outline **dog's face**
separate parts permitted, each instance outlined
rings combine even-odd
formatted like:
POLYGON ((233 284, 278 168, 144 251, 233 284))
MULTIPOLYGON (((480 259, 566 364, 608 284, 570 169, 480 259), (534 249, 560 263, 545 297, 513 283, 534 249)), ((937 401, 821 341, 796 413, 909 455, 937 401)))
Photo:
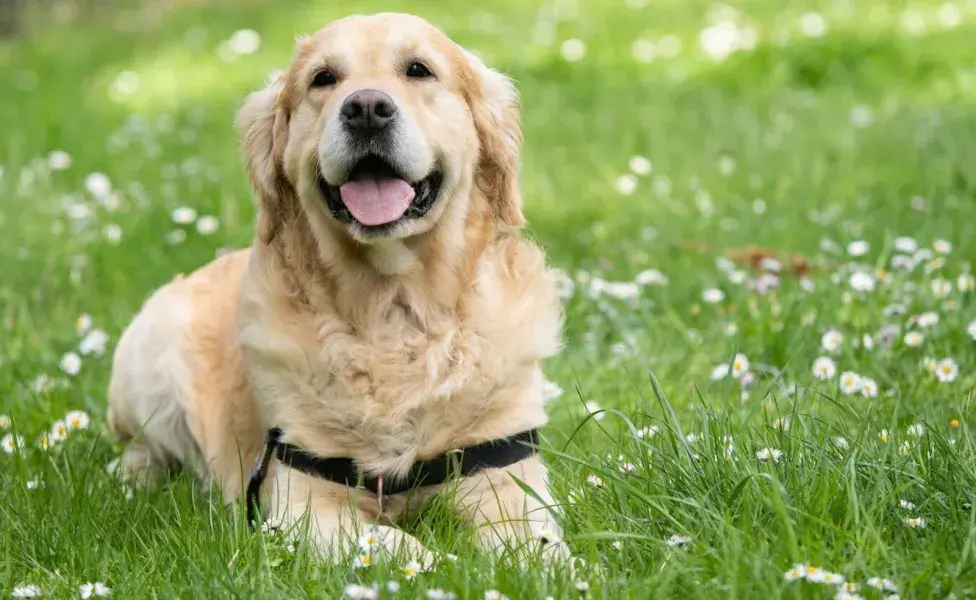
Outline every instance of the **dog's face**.
POLYGON ((260 199, 259 234, 263 241, 270 243, 289 214, 310 219, 317 236, 346 235, 361 243, 421 236, 448 220, 463 221, 473 201, 488 202, 497 220, 516 227, 523 223, 516 181, 520 143, 516 96, 511 84, 420 18, 396 13, 365 17, 357 16, 339 20, 299 43, 299 52, 286 73, 249 98, 239 117, 249 169, 260 199))

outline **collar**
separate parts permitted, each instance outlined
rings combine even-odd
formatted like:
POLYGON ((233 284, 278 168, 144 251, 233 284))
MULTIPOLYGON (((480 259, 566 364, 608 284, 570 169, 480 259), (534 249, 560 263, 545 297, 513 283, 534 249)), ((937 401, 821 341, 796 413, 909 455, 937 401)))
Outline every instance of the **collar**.
POLYGON ((260 519, 260 488, 266 476, 272 457, 276 457, 282 464, 309 475, 351 487, 367 490, 377 495, 382 513, 385 496, 405 492, 418 487, 442 484, 453 477, 466 477, 485 469, 506 467, 537 454, 538 430, 532 429, 510 436, 450 451, 430 459, 415 462, 405 477, 385 481, 383 475, 364 474, 352 458, 340 457, 322 457, 309 453, 294 445, 282 442, 283 431, 276 426, 268 430, 264 448, 251 474, 246 493, 248 516, 252 524, 260 519))

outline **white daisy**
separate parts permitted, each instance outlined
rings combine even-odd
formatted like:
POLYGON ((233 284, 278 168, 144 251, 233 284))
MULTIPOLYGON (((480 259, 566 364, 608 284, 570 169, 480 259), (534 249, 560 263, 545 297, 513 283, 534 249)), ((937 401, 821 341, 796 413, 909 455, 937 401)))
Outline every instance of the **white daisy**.
POLYGON ((548 402, 559 398, 563 393, 563 389, 557 384, 549 380, 543 381, 542 393, 544 401, 548 402))
POLYGON ((102 234, 106 241, 111 245, 118 245, 122 238, 123 234, 123 229, 118 224, 110 223, 103 228, 102 234))
POLYGON ((423 570, 418 562, 411 560, 403 567, 401 571, 403 575, 404 579, 409 580, 414 579, 418 573, 422 572, 423 570))
POLYGON ((377 528, 370 527, 358 538, 358 545, 361 550, 368 553, 372 551, 380 542, 377 528))
POLYGON ((824 572, 823 583, 830 585, 841 585, 845 582, 845 578, 841 575, 836 573, 830 572, 824 572))
POLYGON ((426 590, 426 596, 431 600, 455 600, 456 596, 454 593, 438 588, 433 588, 426 590))
POLYGON ((653 437, 657 434, 658 430, 658 426, 648 426, 637 430, 636 434, 637 438, 642 439, 649 439, 653 437))
POLYGON ((4 414, 0 414, 0 430, 5 430, 9 428, 11 424, 11 420, 9 416, 4 414))
POLYGON ((804 36, 812 38, 818 38, 822 37, 827 33, 828 27, 827 21, 820 13, 814 12, 807 12, 801 16, 800 23, 800 29, 804 36))
POLYGON ((931 280, 930 285, 932 292, 935 297, 940 298, 947 296, 952 292, 952 284, 949 280, 941 278, 931 280))
POLYGON ((866 350, 870 351, 874 349, 875 343, 874 338, 867 334, 863 334, 861 342, 862 342, 862 347, 866 350))
POLYGON ((64 420, 69 430, 78 430, 87 429, 90 423, 90 417, 86 412, 78 410, 71 411, 66 415, 64 420))
POLYGON ((925 429, 924 425, 917 423, 908 427, 906 431, 910 435, 914 437, 920 437, 924 435, 925 429))
POLYGON ((897 593, 898 589, 896 584, 890 580, 885 578, 872 577, 867 580, 867 585, 878 590, 897 593))
POLYGON ((952 358, 947 358, 938 362, 936 369, 936 376, 940 382, 952 382, 958 377, 958 365, 952 358))
POLYGON ((594 486, 598 488, 602 488, 604 484, 601 478, 595 474, 590 474, 587 478, 587 482, 594 486))
POLYGON ((585 402, 584 407, 587 413, 593 415, 594 420, 601 421, 605 418, 606 414, 605 412, 600 412, 601 408, 598 403, 592 400, 590 400, 585 402))
POLYGON ((38 585, 31 584, 19 586, 14 588, 11 593, 11 597, 16 598, 31 598, 40 597, 42 594, 42 590, 38 585))
POLYGON ((507 597, 500 592, 496 590, 489 590, 484 593, 484 600, 508 600, 507 597))
POLYGON ((79 588, 79 594, 81 598, 86 599, 97 597, 109 597, 111 594, 111 590, 105 584, 98 582, 88 583, 82 584, 79 588))
POLYGON ((858 271, 850 275, 848 282, 851 288, 859 292, 872 292, 875 288, 876 282, 874 277, 869 273, 861 271, 858 271))
POLYGON ((839 350, 843 342, 843 336, 837 329, 830 329, 822 336, 821 344, 824 350, 830 353, 833 353, 839 350))
POLYGON ((197 217, 197 211, 190 207, 185 206, 174 209, 171 215, 171 218, 174 223, 182 225, 186 225, 194 222, 197 217))
POLYGON ((948 240, 938 239, 933 242, 933 250, 938 253, 943 255, 951 253, 952 249, 952 245, 948 240))
POLYGON ((640 156, 632 156, 629 161, 629 167, 632 172, 637 175, 645 175, 650 174, 653 170, 652 164, 646 157, 640 156))
POLYGON ((61 370, 70 376, 77 375, 80 371, 82 363, 81 362, 81 358, 75 352, 69 352, 63 356, 60 365, 61 370))
POLYGON ((52 441, 57 442, 62 441, 67 438, 68 432, 68 427, 65 421, 61 420, 58 420, 53 423, 49 436, 52 441))
POLYGON ((859 392, 862 388, 863 384, 863 380, 857 373, 848 371, 841 374, 840 381, 840 389, 844 394, 849 395, 859 392))
POLYGON ((705 303, 712 304, 716 304, 723 301, 725 297, 725 295, 723 291, 717 288, 710 288, 705 290, 702 294, 702 299, 705 303))
POLYGON ((914 320, 917 325, 924 328, 931 327, 939 323, 940 318, 937 312, 927 312, 916 316, 914 320))
POLYGON ((373 556, 369 552, 364 552, 356 557, 353 562, 353 568, 358 569, 367 568, 373 566, 374 562, 375 562, 373 556))
POLYGON ((918 243, 914 238, 902 236, 894 239, 894 249, 898 252, 909 254, 912 254, 918 250, 918 243))
POLYGON ((639 272, 635 278, 635 282, 641 285, 656 285, 660 286, 667 285, 669 279, 660 271, 656 269, 649 269, 639 272))
POLYGON ((906 525, 914 529, 923 529, 927 526, 924 518, 918 517, 908 518, 903 519, 906 525))
POLYGON ((87 192, 96 198, 103 198, 111 193, 112 187, 110 180, 105 174, 98 172, 93 172, 86 176, 84 182, 84 186, 87 192))
POLYGON ((857 240, 859 241, 854 241, 848 244, 847 249, 848 254, 853 257, 860 257, 866 255, 871 247, 868 242, 864 240, 857 240))
POLYGON ((78 316, 75 322, 75 328, 78 335, 83 335, 89 331, 92 326, 92 317, 87 314, 83 314, 78 316))
POLYGON ((910 331, 906 333, 903 340, 906 346, 914 348, 921 346, 924 341, 924 335, 917 331, 910 331))
POLYGON ((967 327, 967 331, 970 336, 975 340, 976 340, 976 320, 972 321, 967 327))
POLYGON ((11 454, 22 451, 25 447, 25 442, 23 437, 21 436, 8 433, 0 440, 0 445, 5 453, 13 455, 11 454))
POLYGON ((877 383, 873 379, 866 377, 861 377, 861 386, 860 393, 864 396, 870 398, 874 398, 878 396, 878 388, 877 383))
POLYGON ((217 217, 212 215, 203 215, 196 221, 196 228, 199 234, 205 236, 209 236, 216 232, 219 228, 220 223, 217 217))
POLYGON ((70 168, 72 161, 71 156, 66 152, 62 150, 54 150, 48 154, 48 167, 53 171, 62 171, 70 168))
POLYGON ((692 542, 692 538, 687 536, 682 536, 678 534, 674 534, 666 540, 666 544, 670 547, 682 547, 686 546, 692 542))
POLYGON ((621 195, 628 196, 632 195, 637 190, 638 180, 634 175, 628 174, 618 176, 614 181, 613 186, 614 190, 621 195))
POLYGON ((26 485, 26 489, 31 490, 35 490, 43 486, 44 482, 37 478, 33 478, 35 479, 28 480, 25 485, 26 485))
POLYGON ((735 356, 732 366, 732 373, 733 378, 741 378, 749 369, 750 364, 748 359, 745 355, 740 353, 735 356))
POLYGON ((959 291, 964 293, 973 291, 976 287, 976 277, 969 273, 963 273, 957 277, 956 285, 959 291))
POLYGON ((899 502, 899 507, 904 510, 913 511, 916 509, 916 505, 913 503, 902 498, 899 502))
POLYGON ((764 448, 756 452, 756 459, 763 461, 772 460, 775 462, 779 461, 783 454, 781 450, 773 448, 764 448))
POLYGON ((356 600, 375 600, 378 596, 378 588, 364 586, 356 584, 349 584, 344 589, 344 597, 356 600))
POLYGON ((814 378, 822 380, 828 380, 833 379, 836 375, 837 370, 836 365, 831 358, 822 356, 816 359, 813 364, 813 374, 814 378))
POLYGON ((82 340, 79 345, 79 352, 83 355, 89 355, 93 354, 97 356, 104 356, 106 345, 109 339, 108 335, 103 331, 99 329, 94 329, 89 332, 82 340))
POLYGON ((577 62, 583 59, 586 54, 586 45, 582 40, 574 38, 563 41, 560 47, 560 53, 563 59, 569 62, 577 62))
POLYGON ((793 582, 805 578, 806 574, 806 565, 799 564, 792 567, 784 573, 784 579, 788 582, 793 582))

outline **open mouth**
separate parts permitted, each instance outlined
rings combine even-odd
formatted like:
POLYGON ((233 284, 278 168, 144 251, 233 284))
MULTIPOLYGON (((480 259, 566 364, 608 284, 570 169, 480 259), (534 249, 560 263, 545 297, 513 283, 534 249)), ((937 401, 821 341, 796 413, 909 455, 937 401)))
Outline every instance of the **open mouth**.
POLYGON ((340 185, 330 185, 320 174, 319 186, 327 201, 329 209, 340 222, 348 223, 355 222, 365 228, 386 228, 403 221, 423 217, 430 210, 439 191, 442 179, 440 172, 434 170, 422 180, 412 183, 404 179, 383 159, 372 154, 360 160, 351 170, 347 181, 340 185))

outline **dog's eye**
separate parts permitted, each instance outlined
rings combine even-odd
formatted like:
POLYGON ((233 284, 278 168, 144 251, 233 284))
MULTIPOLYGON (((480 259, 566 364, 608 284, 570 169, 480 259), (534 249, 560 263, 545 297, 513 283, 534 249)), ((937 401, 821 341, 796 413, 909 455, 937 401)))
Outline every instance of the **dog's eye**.
POLYGON ((413 62, 408 67, 406 71, 406 76, 412 78, 424 78, 431 77, 432 75, 431 71, 423 64, 419 62, 413 62))
POLYGON ((311 83, 311 87, 325 87, 334 85, 337 81, 335 75, 330 71, 325 70, 317 72, 311 83))

